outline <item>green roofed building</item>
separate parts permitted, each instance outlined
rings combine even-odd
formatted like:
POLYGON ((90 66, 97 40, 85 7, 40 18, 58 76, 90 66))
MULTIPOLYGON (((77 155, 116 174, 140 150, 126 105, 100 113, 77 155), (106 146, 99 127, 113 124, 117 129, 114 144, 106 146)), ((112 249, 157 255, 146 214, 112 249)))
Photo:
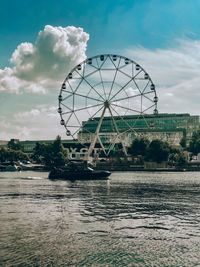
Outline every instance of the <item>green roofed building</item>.
MULTIPOLYGON (((160 139, 166 141, 172 145, 178 146, 180 145, 180 141, 184 138, 188 144, 191 138, 193 132, 200 129, 200 116, 192 115, 187 113, 181 114, 175 114, 161 113, 163 114, 147 115, 129 115, 121 117, 114 117, 115 123, 113 123, 113 119, 110 117, 104 117, 100 130, 100 138, 103 143, 110 143, 117 138, 116 127, 113 126, 116 125, 122 139, 126 146, 130 146, 134 138, 139 137, 147 137, 150 141, 154 139, 160 139)), ((82 143, 89 143, 93 140, 96 128, 98 124, 99 118, 94 118, 82 123, 82 128, 78 135, 78 140, 82 143)))

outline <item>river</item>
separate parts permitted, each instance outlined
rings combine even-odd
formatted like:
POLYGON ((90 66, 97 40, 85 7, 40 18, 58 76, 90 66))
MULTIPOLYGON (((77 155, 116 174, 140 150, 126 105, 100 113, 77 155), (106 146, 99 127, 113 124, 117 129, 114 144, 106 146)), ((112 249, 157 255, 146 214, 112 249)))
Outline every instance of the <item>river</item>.
POLYGON ((13 173, 0 173, 0 266, 7 267, 49 267, 72 266, 79 267, 83 266, 124 267, 128 266, 141 267, 195 267, 200 266, 200 172, 164 173, 130 172, 117 172, 112 174, 109 181, 52 181, 47 179, 47 172, 15 172, 13 173))

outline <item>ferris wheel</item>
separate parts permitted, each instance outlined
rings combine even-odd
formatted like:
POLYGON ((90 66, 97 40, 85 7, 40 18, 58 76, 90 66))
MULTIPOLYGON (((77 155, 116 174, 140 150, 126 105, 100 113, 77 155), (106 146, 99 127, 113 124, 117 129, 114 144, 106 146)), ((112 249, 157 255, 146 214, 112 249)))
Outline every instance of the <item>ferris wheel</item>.
POLYGON ((103 151, 108 155, 113 148, 117 143, 121 143, 123 149, 126 154, 126 136, 130 133, 136 133, 134 123, 125 118, 134 116, 136 122, 142 115, 145 120, 145 114, 158 114, 157 107, 158 98, 156 93, 155 86, 150 76, 139 64, 128 58, 122 56, 110 54, 102 54, 87 59, 73 68, 67 76, 62 84, 58 98, 59 102, 58 112, 61 118, 60 124, 65 127, 67 136, 71 138, 76 139, 81 143, 90 143, 89 154, 93 151, 96 143, 99 143, 103 151), (105 142, 105 136, 107 139, 105 142))

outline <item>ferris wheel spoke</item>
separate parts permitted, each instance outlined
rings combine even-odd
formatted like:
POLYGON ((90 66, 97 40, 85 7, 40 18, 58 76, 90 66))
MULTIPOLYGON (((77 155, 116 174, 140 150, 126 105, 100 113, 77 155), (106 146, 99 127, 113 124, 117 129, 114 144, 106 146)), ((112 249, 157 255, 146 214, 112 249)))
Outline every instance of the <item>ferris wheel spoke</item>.
POLYGON ((76 111, 74 111, 74 114, 76 118, 78 123, 79 123, 79 126, 81 126, 81 123, 79 119, 76 114, 76 111))
POLYGON ((87 78, 92 75, 98 72, 98 68, 97 68, 93 66, 95 69, 94 71, 86 75, 82 76, 82 78, 87 78))
POLYGON ((91 100, 97 101, 102 103, 105 101, 92 97, 87 95, 83 95, 79 93, 67 91, 68 90, 62 90, 65 92, 71 94, 62 100, 64 101, 67 97, 68 98, 74 95, 82 97, 87 98, 91 100))
POLYGON ((143 113, 149 110, 156 105, 153 105, 155 104, 152 105, 149 107, 145 109, 144 109, 142 113, 145 114, 143 113))
POLYGON ((85 98, 87 98, 91 100, 97 101, 103 103, 104 103, 104 101, 91 97, 83 95, 78 93, 74 93, 74 95, 79 96, 85 98))
POLYGON ((70 128, 74 129, 78 128, 77 129, 75 132, 75 133, 71 134, 70 132, 70 134, 73 138, 76 132, 77 133, 80 129, 81 125, 81 123, 79 119, 76 114, 76 112, 72 112, 69 117, 67 121, 66 120, 66 124, 68 124, 71 119, 72 119, 72 115, 74 115, 74 118, 77 120, 72 122, 76 124, 67 125, 67 126, 66 129, 70 128), (77 124, 78 122, 78 126, 77 124))
POLYGON ((116 104, 112 103, 112 106, 118 107, 128 111, 131 111, 137 113, 142 113, 140 111, 129 108, 125 106, 123 106, 116 104))
POLYGON ((62 102, 66 100, 72 96, 73 94, 72 92, 71 94, 67 96, 62 99, 62 102))
POLYGON ((96 69, 95 71, 87 75, 83 75, 85 74, 81 75, 80 73, 81 78, 82 76, 82 81, 81 82, 84 80, 90 87, 92 89, 96 92, 97 95, 99 95, 100 99, 101 97, 104 102, 104 98, 97 92, 99 91, 95 91, 97 90, 89 83, 87 79, 90 75, 94 74, 100 70, 96 69))
MULTIPOLYGON (((60 104, 65 107, 65 108, 69 110, 69 113, 73 111, 73 109, 71 109, 62 102, 60 104)), ((67 114, 64 112, 62 112, 62 114, 67 114)))
POLYGON ((98 70, 99 69, 94 66, 91 66, 96 69, 90 73, 89 73, 85 75, 85 70, 86 66, 84 64, 84 70, 82 75, 79 71, 75 70, 76 72, 76 73, 81 77, 76 79, 78 79, 82 78, 80 79, 87 78, 91 75, 95 74, 98 70))
POLYGON ((79 88, 82 83, 83 79, 82 78, 76 87, 74 91, 73 89, 73 93, 75 93, 79 88))
POLYGON ((126 88, 126 86, 130 84, 131 81, 134 81, 135 77, 142 71, 139 72, 134 76, 123 86, 122 87, 119 91, 114 94, 115 95, 111 97, 113 98, 110 99, 110 101, 117 95, 125 88, 126 88))
MULTIPOLYGON (((71 83, 70 83, 68 78, 63 82, 66 83, 66 81, 68 85, 71 90, 71 91, 72 92, 68 91, 69 93, 73 93, 73 89, 71 83)), ((62 91, 66 91, 68 90, 62 89, 62 91)))
MULTIPOLYGON (((114 111, 117 115, 124 123, 128 128, 128 129, 133 131, 133 132, 137 133, 133 127, 128 123, 127 122, 115 109, 111 106, 111 108, 113 111, 113 113, 114 111)), ((125 131, 123 132, 125 132, 129 131, 127 130, 125 131)))
POLYGON ((99 72, 99 73, 102 85, 105 98, 103 99, 106 99, 106 95, 104 83, 102 78, 101 71, 100 69, 99 72))
POLYGON ((64 115, 64 114, 68 114, 72 112, 77 112, 88 109, 88 108, 92 108, 100 106, 102 106, 102 104, 95 104, 97 105, 88 106, 81 108, 74 109, 66 112, 61 113, 64 115))
POLYGON ((149 85, 150 84, 150 80, 149 79, 143 90, 142 89, 142 93, 144 93, 146 89, 149 85))
POLYGON ((101 73, 101 67, 102 67, 104 63, 104 61, 100 67, 98 61, 96 58, 96 62, 99 69, 99 73, 100 79, 102 86, 105 98, 103 99, 106 99, 106 94, 104 85, 101 73))
POLYGON ((104 107, 105 106, 101 106, 90 118, 90 119, 94 119, 94 118, 104 107))
POLYGON ((155 96, 155 92, 151 91, 149 91, 141 94, 144 96, 145 96, 149 94, 154 94, 155 96))
POLYGON ((65 89, 61 89, 63 90, 61 91, 69 94, 69 96, 67 96, 67 98, 73 95, 73 91, 69 91, 65 89))
POLYGON ((69 122, 73 114, 73 112, 71 112, 68 118, 65 123, 67 125, 69 122))
POLYGON ((136 94, 138 95, 128 96, 122 98, 112 99, 114 100, 109 103, 113 104, 111 103, 115 102, 113 103, 125 100, 130 100, 128 99, 136 98, 142 94, 136 94))
POLYGON ((76 125, 70 125, 66 127, 69 128, 76 128, 80 129, 80 126, 76 125))
MULTIPOLYGON (((101 106, 90 118, 90 119, 94 119, 95 121, 94 117, 105 107, 103 106, 101 106)), ((82 121, 81 128, 84 128, 87 123, 87 121, 83 122, 82 121)), ((84 129, 86 132, 91 133, 89 130, 86 129, 88 128, 84 129)), ((79 127, 79 129, 73 134, 77 134, 80 129, 79 127)), ((98 118, 96 121, 98 122, 98 118)))
POLYGON ((151 94, 154 92, 150 91, 148 92, 146 92, 142 94, 132 95, 134 96, 129 96, 122 98, 117 99, 113 99, 113 101, 111 101, 111 103, 121 101, 130 99, 138 97, 142 95, 142 96, 146 96, 147 94, 151 94))
POLYGON ((134 78, 134 83, 141 95, 142 92, 139 87, 134 78))
MULTIPOLYGON (((119 68, 118 71, 124 75, 131 79, 133 77, 131 72, 131 75, 129 75, 123 71, 119 68)), ((126 65, 125 64, 125 66, 126 66, 126 65)))
POLYGON ((102 97, 103 102, 104 100, 104 99, 101 94, 99 94, 97 90, 84 78, 86 77, 83 77, 84 81, 97 93, 95 94, 98 94, 101 99, 102 97))
POLYGON ((142 94, 144 97, 145 98, 150 101, 153 102, 155 101, 153 100, 146 95, 147 94, 142 94))
POLYGON ((120 60, 119 59, 118 64, 116 68, 116 72, 115 72, 111 87, 109 94, 108 99, 110 99, 110 96, 113 89, 113 87, 115 83, 116 78, 118 70, 121 60, 121 57, 120 60))
MULTIPOLYGON (((98 122, 98 117, 96 120, 95 117, 104 107, 105 106, 101 106, 90 118, 91 119, 94 121, 98 122)), ((87 125, 87 120, 86 122, 82 124, 84 125, 83 128, 85 125, 86 123, 87 125)))

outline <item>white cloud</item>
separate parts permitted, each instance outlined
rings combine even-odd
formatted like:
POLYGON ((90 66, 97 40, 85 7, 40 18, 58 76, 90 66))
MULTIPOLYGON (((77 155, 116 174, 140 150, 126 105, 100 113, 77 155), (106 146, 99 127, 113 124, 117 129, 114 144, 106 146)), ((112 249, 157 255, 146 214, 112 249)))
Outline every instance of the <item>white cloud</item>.
POLYGON ((17 138, 21 140, 39 140, 54 139, 58 134, 62 136, 63 139, 66 138, 64 127, 60 125, 60 117, 57 111, 57 107, 48 105, 41 105, 26 111, 22 111, 18 112, 12 117, 8 121, 5 116, 0 116, 0 140, 5 140, 13 138, 17 138))
POLYGON ((31 109, 30 111, 20 112, 19 112, 14 115, 15 119, 20 120, 27 118, 33 117, 31 118, 39 116, 41 113, 41 111, 40 110, 35 108, 36 109, 31 109))
POLYGON ((57 84, 62 82, 62 81, 71 69, 73 67, 82 61, 86 58, 85 51, 86 53, 87 42, 89 39, 89 35, 84 32, 82 28, 77 28, 73 26, 64 27, 55 27, 48 25, 41 31, 40 31, 34 44, 25 42, 19 45, 14 52, 10 60, 14 67, 10 68, 0 69, 0 91, 15 93, 23 92, 23 91, 35 93, 45 93, 50 88, 54 88, 57 84))
POLYGON ((200 91, 199 87, 200 81, 200 77, 199 73, 200 67, 200 41, 186 40, 179 40, 174 48, 151 50, 140 47, 126 50, 126 54, 142 66, 148 72, 156 86, 156 88, 159 98, 158 106, 160 112, 174 112, 179 113, 179 112, 195 114, 199 114, 200 112, 199 106, 200 98, 200 91))

